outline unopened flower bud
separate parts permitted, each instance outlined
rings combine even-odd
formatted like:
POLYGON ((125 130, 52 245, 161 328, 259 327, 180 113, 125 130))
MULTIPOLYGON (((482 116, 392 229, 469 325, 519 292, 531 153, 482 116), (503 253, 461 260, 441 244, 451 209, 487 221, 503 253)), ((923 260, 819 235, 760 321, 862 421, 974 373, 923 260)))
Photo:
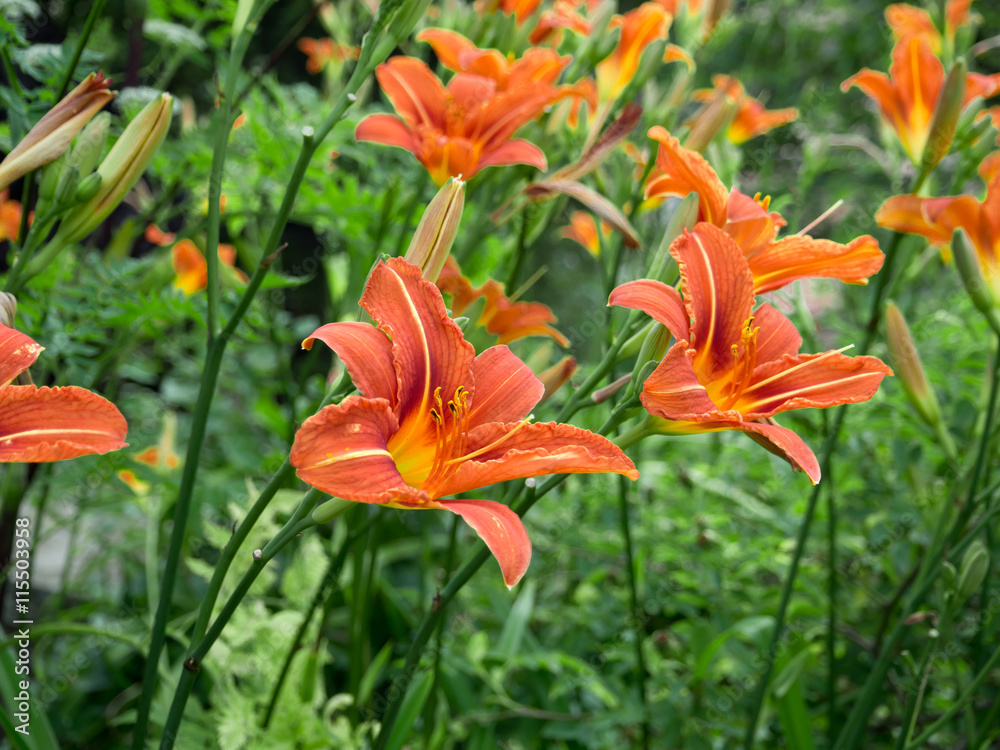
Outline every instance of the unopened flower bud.
POLYGON ((670 331, 661 323, 653 320, 653 325, 649 330, 641 345, 632 375, 632 382, 629 392, 630 397, 637 390, 641 389, 644 381, 664 356, 672 337, 670 331), (652 362, 652 369, 648 366, 652 362))
POLYGON ((657 249, 652 256, 646 278, 668 283, 672 280, 668 278, 669 273, 674 267, 674 261, 669 251, 670 246, 686 230, 692 229, 697 221, 699 205, 699 199, 697 193, 689 193, 676 207, 657 249))
POLYGON ((992 289, 984 277, 982 267, 975 248, 972 244, 964 230, 958 228, 953 236, 951 246, 956 266, 973 303, 984 315, 994 331, 1000 333, 1000 319, 997 312, 997 297, 996 290, 992 289))
POLYGON ((89 201, 74 208, 61 223, 55 242, 65 245, 75 242, 85 237, 99 225, 117 206, 136 183, 164 139, 170 123, 173 100, 170 95, 164 93, 145 106, 129 124, 97 170, 102 179, 99 190, 89 201))
POLYGON ((631 379, 631 373, 619 378, 612 383, 600 389, 595 390, 591 395, 591 399, 594 404, 598 404, 602 403, 627 385, 631 379))
POLYGON ((0 292, 0 324, 10 328, 14 328, 14 320, 17 310, 17 302, 16 297, 12 294, 4 292, 0 292))
POLYGON ((98 173, 92 173, 79 182, 75 197, 75 202, 80 203, 88 201, 95 196, 102 183, 102 176, 98 173))
POLYGON ((110 126, 111 116, 106 112, 101 112, 92 119, 77 137, 72 148, 67 155, 67 164, 79 167, 81 177, 85 178, 92 173, 99 163, 104 151, 110 126))
POLYGON ((707 104, 697 116, 684 142, 684 147, 693 151, 701 152, 712 142, 717 134, 727 128, 737 111, 739 103, 727 95, 722 95, 707 104))
POLYGON ((79 184, 79 169, 75 166, 68 166, 63 169, 58 181, 54 196, 54 202, 57 207, 63 209, 73 205, 79 184))
POLYGON ((924 421, 935 428, 940 422, 940 411, 934 390, 929 386, 924 373, 919 355, 902 314, 894 303, 889 302, 886 311, 886 320, 888 344, 894 368, 908 398, 924 421))
POLYGON ((53 107, 0 163, 0 190, 28 172, 52 161, 64 153, 73 139, 90 119, 114 97, 115 93, 108 90, 111 82, 100 73, 92 73, 78 86, 53 107))
POLYGON ((990 562, 989 551, 980 539, 976 539, 970 544, 963 557, 959 570, 955 587, 955 606, 959 606, 980 588, 988 570, 990 562))
POLYGON ((948 152, 953 139, 964 102, 966 88, 967 66, 964 60, 960 58, 953 65, 940 91, 932 119, 928 137, 923 152, 920 166, 923 173, 929 173, 948 152))
POLYGON ((577 363, 574 357, 567 356, 554 365, 538 375, 539 380, 544 384, 544 392, 540 404, 549 398, 570 379, 577 369, 577 363))
POLYGON ((428 205, 420 221, 404 258, 420 268, 427 281, 436 282, 450 253, 461 219, 464 206, 464 193, 465 183, 459 178, 452 177, 446 182, 428 205))

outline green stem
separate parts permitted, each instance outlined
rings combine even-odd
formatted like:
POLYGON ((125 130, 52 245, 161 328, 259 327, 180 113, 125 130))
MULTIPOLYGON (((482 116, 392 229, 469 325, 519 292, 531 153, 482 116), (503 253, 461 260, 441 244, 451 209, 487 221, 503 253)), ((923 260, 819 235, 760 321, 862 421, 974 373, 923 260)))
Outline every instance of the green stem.
MULTIPOLYGON (((433 731, 433 719, 436 702, 437 687, 440 679, 441 645, 445 622, 444 612, 442 612, 436 631, 435 638, 432 686, 428 700, 428 708, 425 715, 431 720, 426 722, 428 739, 433 731)), ((444 567, 444 576, 443 582, 446 586, 450 579, 457 539, 457 532, 459 519, 457 515, 452 518, 444 567)))
MULTIPOLYGON (((983 682, 1000 660, 1000 647, 998 647, 964 692, 951 705, 945 712, 914 740, 906 745, 906 750, 913 750, 925 742, 946 724, 968 702, 972 699, 976 690, 983 682)), ((984 725, 984 729, 989 728, 984 725)))
POLYGON ((58 90, 53 101, 59 102, 68 91, 75 71, 80 59, 98 18, 103 10, 106 0, 94 0, 86 19, 72 57, 65 71, 58 90))
MULTIPOLYGON (((461 589, 491 556, 489 549, 482 543, 479 550, 459 571, 441 591, 433 607, 426 614, 414 636, 404 662, 402 674, 409 675, 415 674, 419 660, 446 607, 461 589)), ((568 478, 569 474, 561 474, 550 477, 538 487, 528 491, 528 482, 522 487, 520 501, 513 505, 512 510, 522 518, 537 501, 568 478)), ((382 719, 379 733, 372 750, 384 750, 406 693, 405 688, 394 692, 382 719)), ((605 436, 618 422, 613 415, 597 433, 605 436)))
POLYGON ((826 689, 828 720, 828 743, 831 747, 835 738, 837 709, 836 704, 836 637, 837 591, 838 583, 836 567, 837 548, 836 533, 836 522, 837 518, 834 488, 831 483, 827 495, 827 502, 828 584, 828 619, 826 631, 827 677, 826 689))
POLYGON ((226 325, 212 343, 203 373, 198 402, 194 413, 186 463, 175 509, 175 519, 154 627, 149 655, 145 669, 132 750, 141 750, 144 745, 149 712, 156 684, 156 665, 164 644, 167 617, 184 537, 198 461, 204 441, 205 428, 223 354, 228 341, 234 333, 269 270, 309 162, 324 137, 341 118, 355 100, 355 92, 378 61, 371 61, 361 75, 358 68, 328 116, 315 133, 311 128, 303 128, 303 143, 276 219, 266 242, 260 263, 226 325))
POLYGON ((625 545, 630 601, 631 618, 634 626, 636 670, 639 686, 639 696, 642 715, 642 746, 644 750, 649 749, 649 723, 647 711, 646 686, 648 677, 642 647, 644 636, 644 628, 640 613, 637 590, 635 564, 629 521, 628 492, 629 488, 628 479, 619 475, 619 519, 621 532, 625 545))
MULTIPOLYGON (((946 541, 956 539, 965 526, 981 496, 976 491, 990 440, 998 393, 1000 389, 1000 356, 994 358, 992 378, 987 409, 975 465, 972 474, 965 504, 948 533, 939 536, 926 556, 929 561, 927 570, 918 577, 917 589, 904 608, 904 615, 896 624, 875 664, 870 671, 839 738, 835 750, 853 749, 860 741, 869 717, 876 706, 883 681, 895 655, 895 649, 904 634, 906 617, 916 609, 930 590, 941 567, 944 557, 943 551, 946 541)), ((973 538, 973 533, 966 533, 959 543, 952 546, 950 554, 955 555, 973 538)), ((982 519, 973 532, 986 520, 982 519)))
MULTIPOLYGON (((22 275, 37 247, 48 234, 54 223, 54 219, 45 214, 37 218, 32 224, 17 256, 15 263, 8 273, 4 286, 4 291, 16 295, 23 285, 20 281, 22 275)), ((25 207, 22 211, 22 216, 28 213, 25 207)))
POLYGON ((159 750, 170 750, 174 747, 186 704, 201 668, 201 662, 218 638, 253 584, 268 562, 296 536, 316 524, 309 515, 323 494, 312 488, 304 497, 296 511, 280 531, 264 548, 253 553, 253 562, 223 607, 215 621, 202 639, 190 652, 185 661, 165 725, 159 750))
POLYGON ((350 531, 335 556, 331 561, 318 589, 294 637, 272 690, 270 699, 261 724, 261 729, 267 729, 271 719, 294 656, 298 649, 312 618, 313 614, 323 601, 333 595, 331 588, 337 581, 349 551, 356 541, 365 533, 376 520, 376 516, 370 516, 355 529, 350 531))
POLYGON ((520 275, 526 253, 530 206, 526 206, 522 214, 522 220, 518 239, 518 243, 515 250, 514 261, 509 274, 505 288, 509 293, 513 293, 520 275))
MULTIPOLYGON (((820 483, 813 487, 808 500, 806 511, 800 526, 792 559, 783 587, 770 643, 766 653, 764 672, 754 693, 753 705, 743 742, 744 750, 752 750, 760 715, 766 695, 773 666, 773 654, 783 631, 787 609, 819 497, 820 483)), ((872 293, 867 324, 859 355, 866 354, 875 338, 881 316, 883 294, 890 280, 898 254, 902 233, 894 232, 886 254, 886 260, 872 293)), ((822 474, 828 473, 846 415, 846 405, 837 409, 831 429, 825 442, 820 465, 822 474)))
POLYGON ((937 651, 939 641, 950 628, 951 617, 953 608, 950 603, 942 616, 939 629, 940 637, 933 637, 927 646, 916 675, 919 680, 917 691, 912 691, 906 705, 899 735, 894 750, 904 750, 915 727, 930 675, 930 668, 933 658, 937 651))

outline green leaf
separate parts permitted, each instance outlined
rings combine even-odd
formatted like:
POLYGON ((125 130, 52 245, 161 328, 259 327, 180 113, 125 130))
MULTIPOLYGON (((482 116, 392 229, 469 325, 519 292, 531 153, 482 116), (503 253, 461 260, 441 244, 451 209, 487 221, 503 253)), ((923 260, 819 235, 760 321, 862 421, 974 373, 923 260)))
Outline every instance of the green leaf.
POLYGON ((392 642, 388 642, 376 655, 372 660, 361 679, 357 690, 356 701, 357 705, 364 705, 372 695, 374 689, 392 654, 392 642))
POLYGON ((430 694, 433 684, 433 676, 431 672, 425 671, 418 674, 414 679, 402 703, 390 736, 385 746, 385 750, 400 750, 408 739, 412 728, 426 701, 430 694))
POLYGON ((504 662, 514 656, 518 650, 525 634, 534 607, 537 584, 535 580, 531 579, 526 584, 511 609, 495 647, 489 655, 504 662))

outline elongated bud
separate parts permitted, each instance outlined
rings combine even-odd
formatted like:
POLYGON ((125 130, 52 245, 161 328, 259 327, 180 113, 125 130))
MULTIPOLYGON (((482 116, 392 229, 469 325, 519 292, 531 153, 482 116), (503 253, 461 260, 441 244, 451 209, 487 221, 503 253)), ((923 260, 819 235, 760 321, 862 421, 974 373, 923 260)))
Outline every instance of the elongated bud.
POLYGON ((0 292, 0 323, 10 328, 14 328, 14 321, 17 310, 17 302, 16 297, 12 294, 4 292, 0 292))
POLYGON ((692 229, 697 221, 699 202, 697 193, 689 193, 677 206, 669 222, 659 245, 652 257, 646 278, 669 283, 671 271, 674 267, 674 261, 669 252, 670 245, 686 230, 692 229))
POLYGON ((630 373, 619 378, 607 386, 594 391, 591 396, 591 399, 594 404, 598 404, 602 403, 626 386, 632 378, 630 373))
POLYGON ((629 388, 628 396, 631 397, 636 391, 641 390, 644 381, 664 356, 672 337, 668 329, 661 323, 654 321, 643 341, 632 374, 632 381, 629 388), (648 367, 651 363, 653 367, 648 367))
POLYGON ((920 164, 921 170, 925 174, 931 171, 948 152, 953 139, 964 102, 967 73, 967 66, 963 58, 959 58, 952 67, 939 94, 920 164))
POLYGON ((66 167, 67 161, 65 154, 48 164, 42 171, 38 191, 38 198, 40 206, 35 209, 42 208, 43 209, 54 202, 57 188, 62 174, 66 167))
POLYGON ((963 230, 959 229, 953 234, 951 246, 956 266, 973 303, 983 314, 993 329, 1000 334, 1000 316, 998 318, 996 294, 984 277, 981 263, 976 250, 963 230))
POLYGON ((84 238, 99 225, 117 206, 136 183, 162 142, 169 128, 173 101, 170 95, 164 93, 145 106, 130 123, 97 170, 102 179, 99 190, 89 201, 74 208, 62 221, 54 241, 69 244, 84 238))
POLYGON ((732 120, 738 109, 738 103, 728 95, 722 95, 707 104, 697 116, 684 142, 684 147, 691 150, 701 152, 713 141, 716 135, 727 127, 732 120))
POLYGON ((461 219, 464 206, 464 195, 465 183, 459 178, 449 178, 426 208, 405 255, 404 259, 421 268, 424 276, 428 281, 436 282, 450 253, 461 219))
POLYGON ((539 374, 538 378, 543 384, 545 389, 542 398, 539 403, 543 402, 549 398, 570 379, 577 369, 577 363, 574 357, 567 356, 551 367, 539 374))
POLYGON ((888 344, 895 371, 908 398, 923 420, 932 427, 936 427, 941 419, 939 405, 934 391, 927 382, 918 352, 915 346, 903 315, 894 303, 889 302, 886 309, 886 320, 888 344))
POLYGON ((114 97, 115 93, 108 90, 111 80, 103 77, 102 73, 92 73, 48 112, 28 133, 0 164, 0 190, 28 172, 52 161, 64 153, 73 139, 90 119, 114 97))
POLYGON ((79 184, 79 169, 75 166, 67 166, 63 170, 59 178, 54 197, 54 204, 61 209, 66 208, 73 205, 79 184))
POLYGON ((624 343, 620 349, 615 362, 621 362, 635 356, 639 353, 646 338, 652 329, 656 321, 650 320, 624 343))
POLYGON ((955 587, 956 600, 954 606, 959 606, 980 588, 988 570, 990 562, 989 552, 985 545, 977 538, 970 544, 963 557, 959 570, 955 587))
POLYGON ((101 175, 97 173, 92 173, 79 182, 75 195, 74 202, 81 203, 89 200, 95 196, 103 181, 101 175))
POLYGON ((71 150, 67 155, 67 164, 78 166, 81 178, 85 178, 92 173, 99 163, 104 151, 110 126, 111 116, 106 112, 101 112, 91 120, 76 139, 71 150))

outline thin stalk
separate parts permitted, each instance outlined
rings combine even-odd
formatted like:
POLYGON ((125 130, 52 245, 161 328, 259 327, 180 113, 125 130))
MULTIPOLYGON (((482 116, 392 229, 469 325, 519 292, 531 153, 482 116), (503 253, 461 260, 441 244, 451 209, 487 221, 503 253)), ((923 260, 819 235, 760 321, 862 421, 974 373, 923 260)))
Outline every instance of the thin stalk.
POLYGON ((98 18, 103 10, 106 0, 94 0, 86 19, 76 46, 53 101, 59 102, 68 91, 75 71, 80 59, 98 18))
MULTIPOLYGON (((913 612, 930 590, 943 561, 945 540, 956 539, 968 521, 980 496, 976 491, 982 471, 991 434, 1000 383, 1000 356, 994 358, 992 378, 986 416, 968 491, 965 505, 949 531, 928 553, 929 566, 918 579, 917 589, 904 609, 906 615, 913 612)), ((895 649, 904 634, 905 615, 897 622, 875 664, 870 671, 835 747, 835 750, 853 749, 860 741, 869 717, 878 702, 878 695, 895 653, 895 649)), ((973 537, 973 533, 967 533, 950 550, 954 557, 973 537)), ((973 531, 986 521, 982 518, 973 531)))
MULTIPOLYGON (((462 588, 491 556, 489 549, 482 543, 478 552, 470 558, 439 594, 435 606, 429 609, 414 636, 404 662, 402 674, 411 675, 415 674, 420 658, 446 607, 462 588)), ((552 476, 531 491, 525 492, 528 484, 522 485, 521 498, 511 509, 522 518, 537 501, 568 478, 569 474, 552 476)), ((379 733, 372 750, 384 750, 407 690, 403 689, 394 692, 382 719, 379 733)), ((614 413, 597 434, 605 435, 617 425, 619 418, 614 413)))
POLYGON ((509 274, 505 288, 508 290, 514 290, 521 272, 527 249, 527 240, 529 221, 529 206, 522 213, 522 218, 518 240, 514 256, 514 261, 509 274))
POLYGON ((134 734, 133 750, 141 750, 144 744, 149 712, 156 684, 156 666, 165 641, 166 622, 189 513, 189 507, 210 408, 224 351, 270 268, 310 160, 324 137, 342 117, 355 100, 355 92, 378 61, 370 61, 365 70, 357 69, 328 116, 314 134, 311 128, 303 128, 303 143, 280 207, 262 253, 262 259, 226 325, 213 342, 207 358, 194 416, 184 472, 176 506, 174 527, 168 552, 167 565, 161 584, 161 594, 145 670, 134 734))
POLYGON ((827 658, 827 682, 826 686, 828 719, 828 745, 832 746, 835 737, 837 708, 836 703, 836 633, 837 593, 838 581, 836 567, 837 552, 836 529, 837 517, 834 487, 832 481, 827 494, 827 512, 828 598, 828 619, 825 643, 827 658))
MULTIPOLYGON (((766 653, 773 654, 783 631, 787 609, 819 497, 821 484, 817 484, 813 488, 808 500, 806 511, 800 526, 792 559, 783 587, 770 643, 766 653)), ((881 303, 884 292, 890 280, 898 254, 902 233, 894 232, 886 254, 886 260, 872 293, 867 324, 858 355, 866 354, 875 338, 881 316, 881 303)), ((752 709, 744 737, 744 750, 752 750, 760 715, 766 695, 773 666, 773 658, 765 658, 764 672, 754 693, 752 709)), ((837 410, 831 429, 825 442, 820 464, 823 475, 828 473, 846 415, 846 406, 839 406, 837 410)))
POLYGON ((906 745, 906 750, 913 750, 925 742, 953 718, 958 711, 973 698, 975 691, 985 680, 991 671, 1000 661, 1000 647, 998 647, 967 688, 951 705, 945 712, 914 740, 906 745))
POLYGON ((638 600, 634 554, 629 522, 628 479, 619 475, 619 519, 621 532, 625 545, 630 601, 631 618, 634 626, 636 670, 638 681, 640 704, 642 712, 642 749, 649 750, 649 721, 647 711, 646 686, 648 677, 642 647, 644 631, 638 600))
POLYGON ((323 494, 317 490, 313 489, 306 493, 299 507, 282 529, 262 550, 254 552, 253 561, 206 634, 190 653, 185 661, 169 712, 160 745, 160 750, 170 750, 174 747, 186 704, 201 668, 201 662, 218 638, 253 584, 268 562, 296 536, 316 524, 309 515, 323 494))
POLYGON ((973 750, 978 750, 983 747, 992 732, 996 731, 998 725, 997 720, 1000 713, 1000 700, 994 700, 988 711, 982 718, 979 729, 974 740, 969 747, 973 750))
POLYGON ((331 561, 324 577, 292 641, 272 690, 268 705, 261 723, 261 729, 267 729, 295 654, 298 650, 314 613, 322 603, 333 595, 331 588, 337 581, 349 551, 357 540, 369 529, 377 517, 373 515, 348 533, 335 556, 331 561))
MULTIPOLYGON (((433 718, 437 692, 440 677, 441 645, 445 622, 445 617, 443 611, 437 627, 435 637, 432 685, 428 700, 427 716, 433 718)), ((448 585, 451 575, 457 539, 457 532, 459 519, 457 515, 452 518, 444 567, 443 585, 448 585)), ((434 728, 432 722, 427 722, 427 736, 429 737, 434 728)))
POLYGON ((939 629, 940 637, 934 637, 927 646, 916 675, 920 681, 917 690, 911 693, 906 705, 899 735, 894 750, 904 750, 907 746, 910 738, 913 733, 930 676, 930 669, 933 658, 937 651, 939 641, 950 628, 953 607, 949 605, 942 616, 939 629))

